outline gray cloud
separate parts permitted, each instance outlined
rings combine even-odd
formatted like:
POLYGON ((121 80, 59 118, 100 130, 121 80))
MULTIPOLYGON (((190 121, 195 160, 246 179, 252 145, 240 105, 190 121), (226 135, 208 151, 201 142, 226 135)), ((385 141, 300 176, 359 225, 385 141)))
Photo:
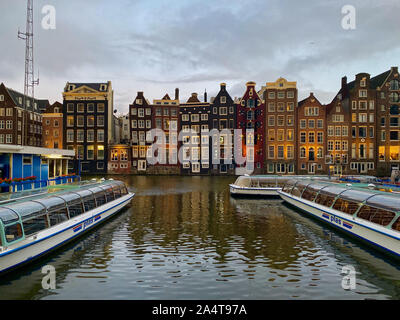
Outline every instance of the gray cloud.
MULTIPOLYGON (((330 102, 340 85, 340 78, 345 75, 351 80, 357 72, 365 71, 374 75, 384 71, 394 65, 398 65, 400 21, 398 17, 400 3, 395 0, 355 0, 351 2, 356 8, 357 30, 343 30, 341 26, 341 9, 348 1, 327 0, 291 1, 287 0, 259 1, 167 1, 107 1, 103 0, 69 1, 53 0, 57 11, 57 29, 53 31, 42 30, 39 26, 41 16, 39 8, 49 1, 35 1, 36 13, 35 60, 40 71, 41 83, 37 90, 40 96, 60 100, 65 81, 112 81, 115 92, 116 105, 121 111, 126 110, 138 91, 144 91, 148 99, 160 98, 166 91, 172 94, 175 87, 181 88, 181 97, 183 101, 193 92, 203 93, 206 87, 210 97, 218 92, 220 82, 226 82, 230 93, 233 97, 243 95, 246 81, 253 80, 260 86, 281 76, 298 83, 300 99, 308 96, 309 91, 313 91, 321 102, 330 102)), ((16 30, 24 25, 24 3, 8 0, 0 2, 0 12, 6 12, 0 24, 2 28, 0 43, 8 49, 2 51, 3 58, 0 64, 0 80, 21 90, 23 82, 23 43, 16 39, 16 30)))

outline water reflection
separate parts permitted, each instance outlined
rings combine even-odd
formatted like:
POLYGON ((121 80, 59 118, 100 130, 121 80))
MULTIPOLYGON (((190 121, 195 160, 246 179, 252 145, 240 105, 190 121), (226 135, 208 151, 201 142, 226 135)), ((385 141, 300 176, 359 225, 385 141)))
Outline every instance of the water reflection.
POLYGON ((0 284, 0 298, 47 299, 272 299, 365 299, 396 299, 400 297, 399 269, 367 249, 288 207, 281 200, 237 199, 230 198, 228 186, 235 178, 207 177, 161 177, 119 176, 115 178, 124 180, 136 194, 129 209, 76 243, 12 277, 3 280, 0 284), (50 291, 41 290, 41 278, 40 267, 46 264, 55 264, 57 273, 57 289, 50 291), (353 265, 357 271, 357 290, 347 291, 341 288, 341 267, 347 264, 353 265))

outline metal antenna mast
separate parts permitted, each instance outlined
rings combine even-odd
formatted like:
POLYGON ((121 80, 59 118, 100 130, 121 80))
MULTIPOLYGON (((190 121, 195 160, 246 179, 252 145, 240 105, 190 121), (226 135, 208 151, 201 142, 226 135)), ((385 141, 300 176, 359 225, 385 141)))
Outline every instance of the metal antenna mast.
MULTIPOLYGON (((25 47, 25 69, 24 90, 23 107, 25 110, 28 105, 28 101, 30 101, 29 105, 33 108, 34 106, 34 87, 39 84, 39 79, 35 80, 34 77, 34 66, 33 43, 33 0, 27 0, 27 10, 26 31, 25 33, 18 31, 18 38, 24 40, 26 44, 25 47)), ((22 142, 23 146, 25 143, 24 136, 25 128, 24 124, 25 116, 23 118, 22 142)))

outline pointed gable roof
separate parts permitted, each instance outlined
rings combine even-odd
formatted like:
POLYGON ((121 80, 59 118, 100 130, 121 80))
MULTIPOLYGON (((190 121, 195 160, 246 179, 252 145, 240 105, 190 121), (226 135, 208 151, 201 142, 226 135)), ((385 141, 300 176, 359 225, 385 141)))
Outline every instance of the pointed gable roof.
POLYGON ((197 93, 192 93, 191 97, 187 100, 187 103, 199 103, 200 101, 197 96, 197 93))
POLYGON ((161 99, 164 100, 171 100, 171 99, 168 94, 169 93, 165 94, 163 98, 161 99))

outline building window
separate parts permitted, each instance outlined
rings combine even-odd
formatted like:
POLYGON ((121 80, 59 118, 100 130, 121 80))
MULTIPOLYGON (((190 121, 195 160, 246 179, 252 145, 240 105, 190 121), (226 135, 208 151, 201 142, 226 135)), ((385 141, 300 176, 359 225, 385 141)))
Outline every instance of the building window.
POLYGON ((94 145, 88 145, 87 148, 87 159, 89 160, 93 160, 94 158, 94 145))
POLYGON ((399 81, 395 79, 393 80, 391 80, 390 83, 390 90, 399 90, 399 81))
POLYGON ((98 145, 97 148, 97 159, 99 160, 103 160, 104 158, 104 146, 102 145, 98 145))
POLYGON ((269 104, 268 102, 268 112, 275 112, 275 104, 274 102, 270 102, 269 104))
POLYGON ((84 113, 84 104, 82 103, 78 103, 77 106, 77 112, 80 113, 84 113))
POLYGON ((293 159, 294 155, 294 146, 287 146, 287 158, 289 159, 293 159))
POLYGON ((89 127, 93 127, 94 125, 94 116, 88 116, 87 119, 87 126, 89 127))
POLYGON ((74 126, 74 116, 67 116, 67 126, 72 127, 74 126))
POLYGON ((77 118, 77 126, 79 127, 83 127, 84 125, 84 116, 82 115, 78 115, 77 118))
POLYGON ((72 130, 67 130, 67 142, 74 142, 74 131, 72 130))
POLYGON ((90 142, 94 142, 94 131, 92 128, 91 130, 87 130, 87 141, 90 142))
POLYGON ((97 126, 104 126, 104 116, 97 116, 97 126))
POLYGON ((359 90, 359 97, 362 98, 366 98, 367 96, 367 90, 359 90))
POLYGON ((97 130, 97 142, 104 142, 104 130, 97 130))
POLYGON ((97 112, 100 113, 104 113, 105 109, 105 107, 104 103, 98 103, 97 106, 97 112))
MULTIPOLYGON (((77 130, 77 142, 84 142, 84 130, 77 130)), ((73 142, 73 137, 71 141, 67 141, 69 142, 73 142)))

